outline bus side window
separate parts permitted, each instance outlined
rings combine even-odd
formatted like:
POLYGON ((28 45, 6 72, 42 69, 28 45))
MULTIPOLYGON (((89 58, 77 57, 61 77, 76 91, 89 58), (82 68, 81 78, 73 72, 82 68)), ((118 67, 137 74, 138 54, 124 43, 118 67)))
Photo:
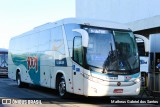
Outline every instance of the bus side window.
POLYGON ((154 53, 150 53, 150 67, 153 71, 154 67, 154 53))
POLYGON ((74 47, 73 52, 73 60, 79 64, 82 65, 83 63, 82 57, 83 58, 82 52, 83 54, 82 49, 82 38, 78 36, 74 37, 74 42, 73 49, 74 47))
POLYGON ((155 53, 155 72, 159 72, 160 70, 160 53, 155 53))

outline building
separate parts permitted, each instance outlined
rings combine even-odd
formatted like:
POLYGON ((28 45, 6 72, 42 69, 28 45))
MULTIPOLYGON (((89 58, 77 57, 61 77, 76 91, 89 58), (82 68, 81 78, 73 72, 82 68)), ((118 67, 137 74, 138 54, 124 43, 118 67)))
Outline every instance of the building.
POLYGON ((158 33, 160 33, 160 8, 159 3, 160 5, 160 0, 118 0, 76 0, 76 17, 83 18, 94 18, 104 20, 108 20, 116 22, 124 23, 128 25, 135 33, 141 34, 147 36, 149 36, 149 34, 158 33))

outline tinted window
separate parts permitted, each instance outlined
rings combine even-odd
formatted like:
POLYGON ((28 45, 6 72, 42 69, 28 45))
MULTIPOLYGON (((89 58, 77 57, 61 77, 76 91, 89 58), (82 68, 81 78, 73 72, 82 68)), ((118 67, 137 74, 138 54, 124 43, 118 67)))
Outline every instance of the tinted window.
POLYGON ((73 38, 76 36, 82 36, 78 33, 71 30, 76 29, 80 29, 80 25, 76 24, 66 24, 65 26, 64 24, 65 30, 65 32, 67 40, 69 51, 70 56, 72 57, 73 47, 73 38))
MULTIPOLYGON (((118 65, 122 65, 125 66, 125 70, 129 70, 138 68, 139 66, 139 62, 138 51, 136 42, 134 36, 132 32, 131 32, 115 31, 114 32, 115 42, 118 53, 119 59, 120 61, 118 65)), ((123 66, 122 68, 124 68, 123 66)))
POLYGON ((154 67, 154 53, 150 53, 150 57, 149 55, 150 61, 150 67, 153 71, 154 67))
POLYGON ((160 72, 160 53, 155 53, 155 72, 160 72))
POLYGON ((0 67, 8 67, 8 54, 6 53, 0 53, 0 67))
POLYGON ((38 45, 39 43, 38 47, 39 45, 38 50, 40 51, 44 51, 49 50, 50 44, 50 30, 46 30, 41 32, 40 31, 38 38, 38 45))
POLYGON ((138 48, 138 52, 140 56, 145 56, 145 48, 144 41, 140 38, 136 38, 136 40, 138 48))
POLYGON ((82 49, 82 41, 81 37, 75 37, 74 40, 74 58, 73 58, 75 62, 76 62, 81 65, 83 64, 82 57, 82 52, 83 54, 82 49))
POLYGON ((51 30, 51 49, 60 53, 61 54, 65 54, 65 50, 63 36, 62 27, 60 26, 58 27, 56 27, 51 30))

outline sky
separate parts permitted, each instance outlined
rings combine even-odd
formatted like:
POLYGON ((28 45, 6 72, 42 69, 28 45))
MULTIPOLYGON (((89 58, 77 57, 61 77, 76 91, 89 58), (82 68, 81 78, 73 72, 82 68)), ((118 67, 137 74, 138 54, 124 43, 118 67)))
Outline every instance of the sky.
POLYGON ((32 29, 38 26, 49 22, 53 22, 61 19, 71 17, 75 17, 75 0, 0 0, 0 48, 4 48, 8 49, 9 45, 9 40, 13 37, 23 33, 32 29))

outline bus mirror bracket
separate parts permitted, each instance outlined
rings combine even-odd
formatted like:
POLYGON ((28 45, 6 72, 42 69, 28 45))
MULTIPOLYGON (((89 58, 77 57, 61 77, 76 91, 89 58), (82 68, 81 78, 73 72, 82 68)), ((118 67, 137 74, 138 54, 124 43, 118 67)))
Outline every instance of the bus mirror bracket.
POLYGON ((137 34, 135 34, 135 37, 142 39, 144 42, 145 48, 145 52, 149 52, 149 42, 148 38, 145 37, 145 36, 137 34))
POLYGON ((87 31, 82 29, 73 29, 72 31, 80 33, 82 37, 82 46, 84 47, 88 47, 89 37, 87 31))

